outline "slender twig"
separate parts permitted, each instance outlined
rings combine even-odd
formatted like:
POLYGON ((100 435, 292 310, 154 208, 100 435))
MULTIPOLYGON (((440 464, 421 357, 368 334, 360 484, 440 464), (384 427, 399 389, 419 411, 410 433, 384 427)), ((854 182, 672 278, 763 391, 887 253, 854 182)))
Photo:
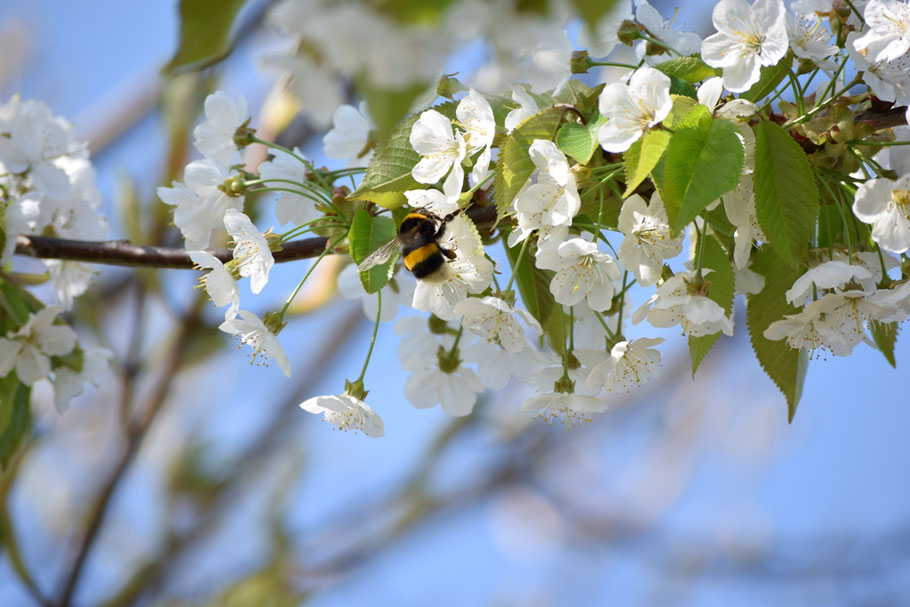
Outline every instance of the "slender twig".
MULTIPOLYGON (((15 253, 37 258, 88 262, 109 265, 179 269, 191 269, 195 266, 185 249, 166 247, 137 245, 125 240, 111 241, 82 241, 40 236, 18 235, 15 253)), ((272 252, 275 262, 280 263, 315 257, 326 250, 327 237, 315 237, 283 243, 281 250, 272 252)), ((477 225, 495 222, 495 207, 473 207, 466 213, 477 225)), ((232 249, 221 248, 206 250, 224 263, 232 260, 232 249)))

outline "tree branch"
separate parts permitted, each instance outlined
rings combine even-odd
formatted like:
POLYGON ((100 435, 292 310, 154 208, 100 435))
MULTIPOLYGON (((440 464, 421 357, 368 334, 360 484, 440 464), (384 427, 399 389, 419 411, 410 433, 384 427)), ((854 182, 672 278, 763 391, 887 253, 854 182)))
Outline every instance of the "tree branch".
MULTIPOLYGON (((191 269, 195 267, 186 250, 177 248, 136 245, 126 240, 108 241, 85 241, 30 235, 18 235, 15 253, 36 258, 88 262, 107 265, 185 269, 191 269)), ((328 241, 325 237, 315 237, 287 242, 281 250, 272 252, 276 263, 288 262, 317 256, 326 248, 328 241)), ((496 211, 494 207, 475 207, 466 212, 476 224, 492 224, 495 219, 496 211)), ((225 248, 205 250, 223 262, 232 260, 232 250, 225 248)))

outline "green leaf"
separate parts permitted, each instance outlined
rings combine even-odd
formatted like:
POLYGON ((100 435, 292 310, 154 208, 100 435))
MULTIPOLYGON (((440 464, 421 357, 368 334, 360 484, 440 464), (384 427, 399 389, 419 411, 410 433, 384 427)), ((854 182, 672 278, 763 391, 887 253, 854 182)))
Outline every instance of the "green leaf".
POLYGON ((590 159, 594 152, 598 144, 596 133, 592 133, 590 129, 586 126, 578 123, 566 123, 559 130, 556 137, 556 142, 559 148, 566 154, 573 157, 576 161, 582 164, 586 164, 590 159))
POLYGON ((31 388, 22 383, 13 371, 5 377, 0 379, 0 463, 4 468, 30 427, 31 416, 29 406, 31 388))
MULTIPOLYGON (((351 257, 357 265, 375 250, 395 238, 396 232, 395 222, 391 219, 386 217, 375 217, 365 210, 361 209, 355 214, 349 235, 351 257)), ((388 261, 364 272, 360 272, 361 281, 367 293, 375 293, 388 283, 398 254, 396 254, 388 261)))
MULTIPOLYGON (((420 116, 415 114, 400 122, 388 140, 378 145, 359 186, 348 196, 348 200, 360 200, 372 202, 386 208, 393 209, 401 206, 406 200, 402 192, 413 189, 426 187, 412 178, 411 171, 419 161, 420 157, 410 144, 411 129, 420 116)), ((433 107, 433 109, 450 118, 454 115, 455 104, 451 101, 433 107)))
MULTIPOLYGON (((576 79, 570 79, 559 95, 554 98, 553 102, 571 105, 581 112, 587 120, 597 110, 599 101, 599 96, 605 85, 601 84, 595 87, 591 87, 576 79)), ((538 107, 545 107, 539 104, 538 107)))
POLYGON ((675 95, 671 95, 672 99, 672 105, 671 110, 666 118, 661 122, 664 128, 672 131, 699 105, 697 101, 687 96, 675 95))
POLYGON ((698 56, 675 57, 655 66, 655 68, 669 76, 681 79, 688 83, 693 84, 717 75, 715 69, 707 65, 698 56))
POLYGON ((632 147, 625 155, 626 189, 623 196, 628 197, 642 182, 657 165, 663 157, 670 143, 671 136, 668 131, 656 129, 649 131, 641 140, 632 146, 637 150, 630 154, 632 147))
POLYGON ((787 75, 793 60, 793 55, 791 50, 778 64, 762 67, 761 69, 759 81, 746 91, 739 96, 742 98, 753 102, 757 102, 775 90, 787 75))
POLYGON ((710 112, 705 106, 697 105, 675 129, 670 140, 663 169, 661 193, 666 207, 672 231, 677 234, 707 206, 738 185, 744 161, 744 149, 735 124, 725 120, 712 118, 710 112))
POLYGON ((892 367, 896 368, 896 361, 894 351, 898 333, 898 322, 884 323, 872 319, 869 323, 870 332, 875 343, 878 348, 892 367))
MULTIPOLYGON (((704 242, 704 250, 702 256, 704 268, 714 270, 704 275, 705 280, 709 283, 708 297, 722 307, 729 317, 733 310, 735 276, 732 262, 716 239, 708 236, 704 242)), ((698 337, 689 336, 688 341, 692 366, 692 373, 693 377, 708 351, 720 337, 721 332, 715 334, 698 337)))
POLYGON ((803 149, 777 124, 767 121, 761 121, 753 128, 756 136, 755 155, 754 188, 757 219, 771 246, 786 263, 794 267, 807 258, 809 240, 813 232, 819 205, 819 197, 816 183, 810 164, 803 149))
POLYGON ((685 80, 676 76, 670 75, 669 76, 671 83, 670 90, 670 94, 685 96, 697 100, 697 92, 694 86, 685 80))
POLYGON ((553 140, 562 119, 563 110, 559 108, 547 108, 526 120, 503 139, 495 172, 494 188, 497 208, 497 222, 507 214, 515 197, 536 168, 529 155, 529 147, 536 139, 553 140))
POLYGON ((180 28, 179 48, 163 70, 172 72, 181 69, 199 69, 212 65, 227 56, 231 48, 230 35, 234 21, 245 0, 180 0, 179 6, 180 28))
POLYGON ((368 77, 358 78, 358 89, 366 101, 371 116, 375 122, 378 143, 384 143, 393 133, 396 126, 408 113, 415 100, 427 91, 428 83, 421 83, 411 84, 403 88, 384 88, 373 84, 368 77))
MULTIPOLYGON (((538 269, 534 263, 533 244, 529 243, 516 274, 515 284, 526 309, 540 324, 557 353, 562 353, 563 343, 563 337, 559 309, 548 287, 554 273, 538 269)), ((521 245, 509 248, 506 243, 508 236, 508 227, 503 232, 502 241, 511 267, 515 268, 521 249, 521 245)))
POLYGON ((808 353, 790 348, 785 340, 772 341, 765 338, 763 333, 772 322, 783 319, 784 315, 798 313, 798 309, 786 302, 785 293, 803 273, 803 269, 788 267, 772 248, 764 244, 752 257, 751 269, 765 278, 765 285, 761 293, 747 296, 747 324, 753 349, 761 366, 787 399, 789 422, 793 419, 801 396, 808 365, 808 353))
POLYGON ((602 17, 611 11, 617 0, 571 0, 574 7, 579 14, 593 31, 596 27, 602 17))

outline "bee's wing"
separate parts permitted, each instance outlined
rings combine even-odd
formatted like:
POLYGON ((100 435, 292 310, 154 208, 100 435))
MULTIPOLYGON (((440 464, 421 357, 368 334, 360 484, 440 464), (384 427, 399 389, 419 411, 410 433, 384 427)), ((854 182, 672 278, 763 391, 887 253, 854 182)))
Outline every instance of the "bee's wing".
POLYGON ((375 266, 385 263, 397 253, 400 243, 397 237, 375 250, 358 265, 358 270, 362 272, 366 271, 375 266))

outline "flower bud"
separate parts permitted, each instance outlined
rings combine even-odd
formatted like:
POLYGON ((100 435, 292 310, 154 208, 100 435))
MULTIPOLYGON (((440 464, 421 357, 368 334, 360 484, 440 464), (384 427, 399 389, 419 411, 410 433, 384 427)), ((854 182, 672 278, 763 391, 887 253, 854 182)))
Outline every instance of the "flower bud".
POLYGON ((248 126, 251 118, 248 118, 243 124, 236 129, 233 139, 234 143, 239 150, 244 148, 249 144, 253 143, 254 137, 256 131, 248 126))
POLYGON ((640 26, 632 21, 627 19, 622 22, 617 32, 617 39, 624 44, 631 47, 635 40, 639 39, 641 31, 640 26))
POLYGON ((576 74, 586 73, 594 65, 587 50, 581 50, 579 51, 573 51, 570 66, 571 73, 576 74))
POLYGON ((463 84, 458 79, 454 78, 457 72, 452 74, 444 74, 439 80, 436 91, 437 95, 454 101, 455 94, 466 90, 463 84))

